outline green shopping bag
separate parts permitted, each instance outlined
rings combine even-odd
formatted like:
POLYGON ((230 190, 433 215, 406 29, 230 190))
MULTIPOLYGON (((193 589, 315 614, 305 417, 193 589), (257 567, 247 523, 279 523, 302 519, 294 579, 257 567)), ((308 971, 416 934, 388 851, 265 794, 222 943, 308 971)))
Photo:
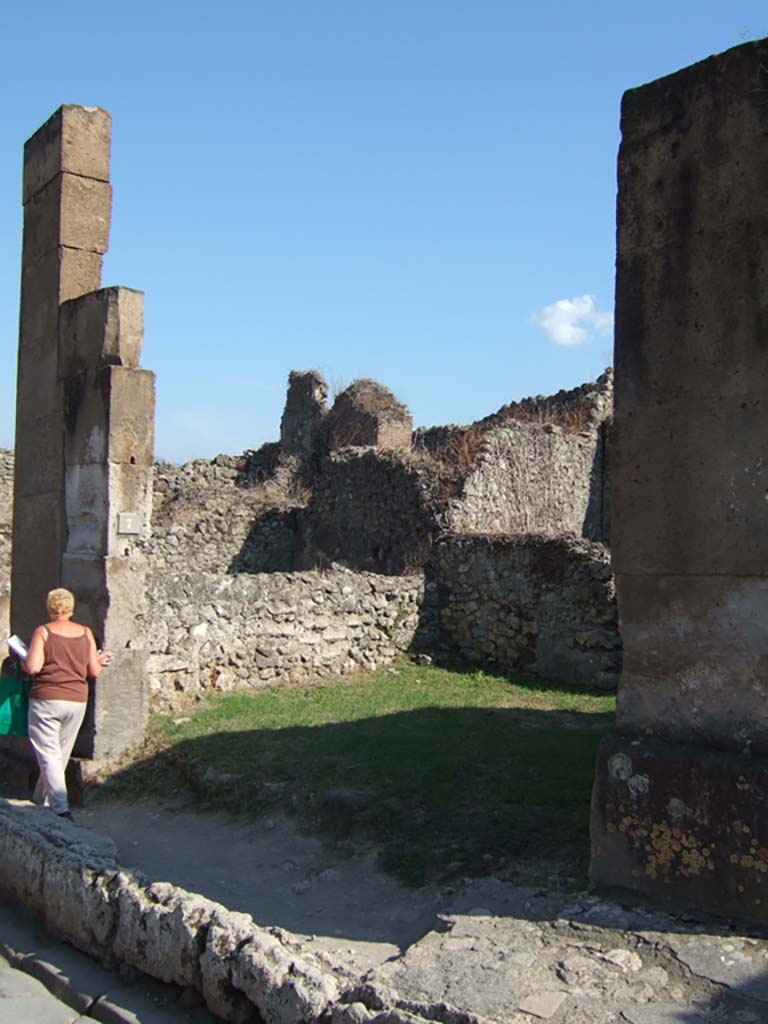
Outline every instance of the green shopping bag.
POLYGON ((0 735, 13 736, 28 736, 27 721, 30 681, 22 672, 20 666, 17 662, 11 674, 0 676, 0 735))

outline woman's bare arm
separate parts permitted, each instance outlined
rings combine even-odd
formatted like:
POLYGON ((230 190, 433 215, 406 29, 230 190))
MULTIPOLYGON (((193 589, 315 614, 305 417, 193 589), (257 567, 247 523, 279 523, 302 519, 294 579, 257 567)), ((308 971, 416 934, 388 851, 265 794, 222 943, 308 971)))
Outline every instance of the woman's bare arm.
POLYGON ((89 658, 88 665, 88 675, 95 680, 99 675, 104 667, 110 664, 113 656, 108 652, 101 652, 97 650, 94 638, 90 629, 87 630, 90 642, 89 658))
POLYGON ((28 675, 36 675, 41 669, 44 663, 45 658, 44 651, 44 645, 45 631, 43 626, 39 626, 35 630, 33 634, 28 653, 27 658, 21 662, 23 668, 28 675))

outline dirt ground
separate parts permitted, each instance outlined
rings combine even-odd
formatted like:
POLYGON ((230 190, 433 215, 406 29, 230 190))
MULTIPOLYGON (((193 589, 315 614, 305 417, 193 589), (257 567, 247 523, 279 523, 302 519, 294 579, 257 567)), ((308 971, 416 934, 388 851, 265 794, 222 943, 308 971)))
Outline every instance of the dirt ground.
POLYGON ((260 926, 279 926, 304 937, 314 936, 318 946, 361 970, 387 960, 418 940, 434 926, 437 912, 445 911, 456 896, 453 887, 408 889, 376 869, 374 847, 363 845, 341 847, 321 838, 304 834, 286 817, 271 816, 255 824, 239 822, 226 816, 186 810, 149 801, 126 804, 98 801, 74 811, 78 827, 112 838, 117 847, 118 859, 127 868, 136 869, 153 881, 167 881, 226 905, 227 909, 249 913, 260 926))

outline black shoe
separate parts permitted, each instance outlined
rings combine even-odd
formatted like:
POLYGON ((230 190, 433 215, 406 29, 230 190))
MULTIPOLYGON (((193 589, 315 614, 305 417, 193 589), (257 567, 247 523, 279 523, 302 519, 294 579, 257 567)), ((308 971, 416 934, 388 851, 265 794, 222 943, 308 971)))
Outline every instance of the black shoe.
POLYGON ((56 812, 58 817, 62 818, 71 822, 74 823, 74 819, 70 811, 68 810, 64 812, 56 812))

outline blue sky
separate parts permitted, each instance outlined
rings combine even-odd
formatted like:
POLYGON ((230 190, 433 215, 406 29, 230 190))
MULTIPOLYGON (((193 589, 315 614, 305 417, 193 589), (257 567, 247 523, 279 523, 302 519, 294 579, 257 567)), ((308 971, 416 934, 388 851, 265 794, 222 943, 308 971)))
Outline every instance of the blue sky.
POLYGON ((6 2, 0 11, 0 94, 4 97, 0 155, 0 345, 6 372, 0 376, 0 446, 12 445, 19 286, 22 142, 63 102, 102 106, 113 115, 113 228, 102 282, 139 288, 146 292, 144 365, 157 373, 156 453, 175 461, 237 452, 277 438, 289 369, 320 369, 336 390, 362 375, 377 378, 409 405, 417 425, 471 421, 520 396, 556 391, 595 377, 611 361, 614 258, 615 169, 621 92, 768 31, 765 0, 648 0, 644 4, 443 0, 295 0, 209 3, 135 0, 129 5, 41 0, 33 6, 6 2))

